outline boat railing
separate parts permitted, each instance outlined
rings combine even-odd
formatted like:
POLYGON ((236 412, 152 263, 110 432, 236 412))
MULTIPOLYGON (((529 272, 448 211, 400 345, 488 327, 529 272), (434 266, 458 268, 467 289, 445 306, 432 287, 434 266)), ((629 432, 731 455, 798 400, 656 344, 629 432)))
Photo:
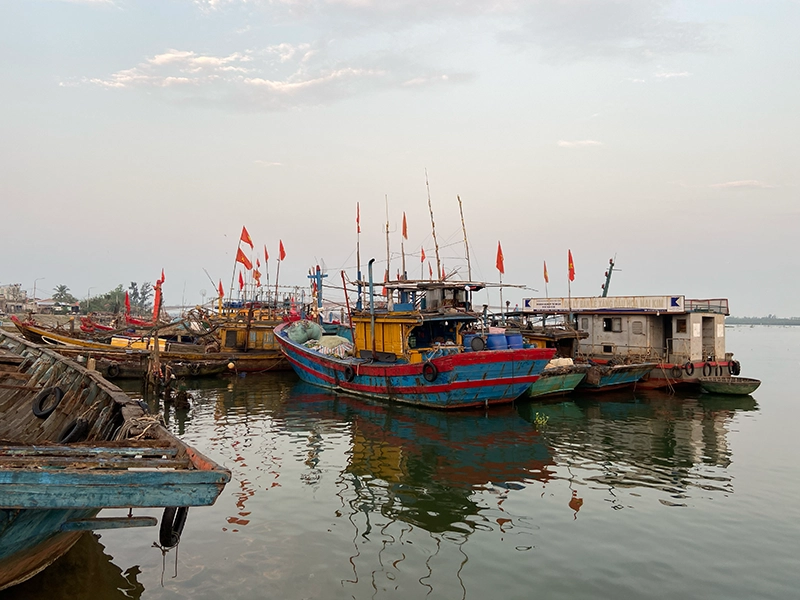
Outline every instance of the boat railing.
POLYGON ((644 361, 658 359, 664 356, 664 348, 655 348, 651 346, 642 346, 626 345, 620 346, 614 343, 590 343, 592 344, 581 343, 579 349, 580 354, 589 356, 614 358, 612 357, 620 357, 628 359, 632 358, 641 359, 644 361))
POLYGON ((729 315, 729 307, 727 299, 706 299, 702 300, 692 299, 685 299, 685 308, 687 312, 702 312, 729 315))

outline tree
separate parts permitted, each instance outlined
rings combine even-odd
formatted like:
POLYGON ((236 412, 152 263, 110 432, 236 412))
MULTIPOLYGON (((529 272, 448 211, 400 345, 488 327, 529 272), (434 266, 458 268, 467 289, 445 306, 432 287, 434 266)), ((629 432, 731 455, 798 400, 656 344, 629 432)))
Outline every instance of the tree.
POLYGON ((69 304, 75 303, 78 300, 69 292, 69 287, 63 284, 55 286, 54 291, 52 298, 54 301, 69 304))

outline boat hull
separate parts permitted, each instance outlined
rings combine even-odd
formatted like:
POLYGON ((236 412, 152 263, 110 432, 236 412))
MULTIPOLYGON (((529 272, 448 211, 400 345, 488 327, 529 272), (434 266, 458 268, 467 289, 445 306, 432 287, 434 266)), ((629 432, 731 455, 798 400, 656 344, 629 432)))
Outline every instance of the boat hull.
POLYGON ((568 368, 548 369, 544 370, 540 375, 539 379, 530 386, 528 390, 528 396, 532 398, 539 398, 564 395, 573 391, 585 378, 588 368, 568 368))
POLYGON ((761 381, 757 379, 738 377, 709 377, 700 380, 700 384, 704 392, 716 394, 733 395, 748 395, 755 391, 760 385, 761 381))
POLYGON ((648 375, 655 365, 650 363, 639 364, 606 366, 594 365, 588 372, 585 379, 578 385, 578 389, 590 392, 598 392, 616 390, 632 386, 648 375))
POLYGON ((700 385, 702 378, 710 376, 724 376, 738 372, 738 362, 732 361, 701 361, 689 362, 683 365, 670 363, 661 363, 651 370, 648 376, 636 385, 645 389, 659 389, 679 387, 696 387, 700 385))
POLYGON ((314 385, 380 400, 443 409, 457 409, 491 405, 511 402, 522 395, 538 378, 541 372, 555 353, 554 349, 524 349, 453 353, 431 359, 425 363, 381 363, 337 358, 310 350, 289 340, 283 333, 283 325, 276 329, 276 337, 294 370, 303 381, 314 385), (426 379, 423 366, 431 364, 436 377, 430 378, 430 368, 426 379))

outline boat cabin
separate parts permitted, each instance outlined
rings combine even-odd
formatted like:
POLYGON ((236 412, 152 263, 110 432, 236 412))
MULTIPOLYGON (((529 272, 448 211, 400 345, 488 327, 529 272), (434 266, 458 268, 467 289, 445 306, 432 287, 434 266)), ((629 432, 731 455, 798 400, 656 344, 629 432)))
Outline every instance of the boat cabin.
POLYGON ((643 358, 676 364, 683 364, 688 361, 727 360, 725 345, 725 316, 729 314, 728 299, 688 299, 677 295, 673 296, 579 297, 565 298, 527 298, 523 300, 523 312, 532 315, 561 315, 577 329, 588 334, 579 343, 578 352, 593 358, 643 358))
POLYGON ((361 357, 392 362, 401 361, 412 363, 423 362, 437 355, 459 352, 463 347, 463 334, 477 324, 481 316, 471 311, 473 292, 483 289, 484 284, 472 282, 417 281, 385 282, 386 296, 370 310, 368 300, 366 309, 354 311, 351 316, 354 344, 357 352, 361 357))

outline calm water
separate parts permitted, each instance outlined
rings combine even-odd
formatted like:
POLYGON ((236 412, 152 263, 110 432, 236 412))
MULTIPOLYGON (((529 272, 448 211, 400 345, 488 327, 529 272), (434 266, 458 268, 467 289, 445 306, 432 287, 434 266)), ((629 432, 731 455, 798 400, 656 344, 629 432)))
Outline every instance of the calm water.
POLYGON ((214 507, 191 509, 180 547, 164 556, 152 545, 158 534, 152 527, 87 535, 59 564, 1 597, 56 600, 60 598, 406 598, 713 598, 796 598, 800 592, 800 474, 796 428, 800 418, 795 376, 800 370, 800 328, 729 327, 728 347, 743 364, 743 375, 763 379, 762 387, 750 398, 632 392, 578 399, 553 405, 525 404, 483 412, 452 414, 386 406, 331 394, 297 383, 292 374, 201 382, 189 411, 169 411, 169 426, 189 442, 231 469, 234 477, 214 507))

